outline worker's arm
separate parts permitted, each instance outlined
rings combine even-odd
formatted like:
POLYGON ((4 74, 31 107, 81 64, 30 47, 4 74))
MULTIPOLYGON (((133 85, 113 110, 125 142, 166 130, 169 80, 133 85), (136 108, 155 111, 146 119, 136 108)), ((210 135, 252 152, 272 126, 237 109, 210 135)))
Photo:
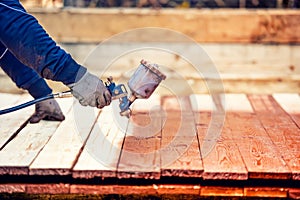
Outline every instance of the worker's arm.
POLYGON ((71 88, 74 95, 84 105, 96 106, 100 108, 109 104, 111 100, 110 93, 103 84, 101 80, 87 72, 87 69, 75 62, 73 58, 56 44, 33 16, 27 13, 17 0, 4 1, 0 1, 0 40, 9 50, 12 54, 24 64, 36 70, 42 77, 56 81, 60 81, 71 88))

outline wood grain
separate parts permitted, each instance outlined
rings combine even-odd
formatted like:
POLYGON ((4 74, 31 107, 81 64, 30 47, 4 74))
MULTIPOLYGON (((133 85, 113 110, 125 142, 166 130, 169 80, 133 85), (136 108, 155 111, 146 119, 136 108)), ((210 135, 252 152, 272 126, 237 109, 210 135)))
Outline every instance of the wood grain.
POLYGON ((160 178, 160 159, 159 148, 161 133, 161 118, 158 110, 158 114, 152 112, 153 116, 145 114, 139 114, 132 116, 129 122, 128 127, 126 132, 126 136, 122 150, 120 160, 118 166, 117 172, 119 178, 127 178, 131 177, 136 178, 156 179, 160 178))
POLYGON ((188 96, 182 97, 178 97, 175 96, 171 97, 164 98, 162 103, 165 116, 163 117, 162 132, 160 152, 161 158, 161 166, 162 176, 196 177, 201 177, 203 172, 203 166, 202 161, 196 129, 194 117, 192 110, 190 101, 188 96))
POLYGON ((200 145, 202 145, 201 152, 203 156, 203 162, 204 168, 203 179, 223 179, 244 180, 248 179, 248 172, 238 148, 238 146, 232 137, 232 133, 229 126, 228 121, 226 121, 221 130, 219 130, 213 127, 218 125, 217 122, 212 122, 209 128, 209 121, 211 117, 209 113, 201 113, 202 124, 197 127, 198 131, 198 136, 200 141, 200 145), (209 136, 208 134, 214 134, 214 131, 222 131, 221 132, 218 138, 213 135, 209 136))
POLYGON ((70 193, 73 194, 93 194, 97 195, 102 194, 110 194, 131 195, 155 195, 157 194, 156 189, 153 185, 144 185, 140 186, 134 185, 119 185, 115 184, 109 185, 88 185, 72 184, 70 187, 70 193))
MULTIPOLYGON (((27 121, 34 111, 34 106, 31 106, 14 112, 3 115, 0 116, 0 125, 1 131, 0 144, 0 148, 3 148, 7 141, 16 134, 17 130, 18 132, 21 126, 22 128, 22 125, 26 125, 27 121)), ((0 93, 1 102, 0 107, 1 105, 1 109, 5 109, 11 106, 15 106, 25 102, 32 99, 28 94, 20 95, 6 94, 0 93)))
POLYGON ((66 116, 66 120, 57 128, 54 134, 39 154, 31 164, 29 168, 29 175, 66 175, 71 174, 71 169, 75 163, 81 151, 82 147, 86 140, 93 126, 98 115, 99 110, 95 110, 90 107, 84 107, 79 105, 78 101, 74 101, 72 109, 66 116))
POLYGON ((166 195, 181 194, 190 195, 200 195, 200 190, 201 186, 199 185, 194 185, 190 184, 186 185, 178 184, 161 184, 159 185, 154 185, 156 186, 157 194, 161 195, 165 194, 166 195))
POLYGON ((300 130, 299 128, 290 117, 279 105, 272 96, 266 95, 249 95, 249 98, 254 109, 257 115, 263 126, 274 143, 279 150, 279 152, 291 171, 293 179, 300 180, 300 149, 298 148, 300 145, 300 130))
POLYGON ((241 187, 229 187, 211 186, 202 186, 200 190, 200 195, 203 196, 219 196, 236 197, 242 197, 244 194, 243 188, 241 187))
POLYGON ((290 177, 291 173, 285 162, 282 158, 279 150, 273 142, 264 128, 256 115, 252 112, 248 112, 250 103, 245 95, 239 95, 231 94, 239 103, 241 99, 247 100, 238 105, 239 109, 245 108, 245 112, 231 112, 231 110, 226 110, 226 114, 228 118, 229 123, 233 138, 238 147, 241 154, 244 162, 248 171, 248 178, 281 179, 287 179, 290 177))
POLYGON ((288 190, 287 188, 273 187, 245 187, 244 190, 244 196, 249 197, 257 198, 257 197, 278 198, 287 198, 288 196, 288 190))
MULTIPOLYGON (((227 43, 299 43, 299 23, 300 18, 299 13, 295 10, 260 10, 252 11, 241 9, 200 10, 196 9, 130 9, 80 9, 72 8, 74 9, 51 10, 42 12, 31 10, 31 14, 35 16, 55 40, 59 42, 97 42, 102 41, 116 34, 132 29, 148 27, 156 27, 165 28, 178 31, 198 42, 227 43), (111 24, 118 24, 112 27, 111 24)), ((157 42, 161 40, 172 42, 176 41, 179 42, 186 38, 183 37, 175 38, 168 35, 163 36, 159 38, 151 36, 146 30, 144 34, 135 35, 127 40, 136 41, 153 41, 157 42)))
MULTIPOLYGON (((203 178, 206 179, 235 179, 244 180, 248 178, 247 174, 247 170, 244 164, 236 144, 233 140, 229 126, 228 121, 224 123, 225 117, 223 110, 225 99, 220 95, 191 95, 190 98, 193 110, 198 120, 197 125, 197 129, 203 160, 204 169, 203 178)), ((226 105, 232 108, 233 105, 228 104, 226 105)))
POLYGON ((78 160, 76 164, 73 169, 73 177, 78 178, 110 177, 115 177, 118 175, 116 174, 118 163, 120 158, 122 145, 125 137, 126 129, 129 120, 125 117, 120 117, 118 112, 114 109, 116 105, 114 101, 111 106, 103 108, 97 121, 78 160))
POLYGON ((159 152, 161 133, 162 122, 161 101, 160 96, 154 93, 149 99, 145 100, 137 100, 133 105, 133 114, 130 119, 126 131, 126 137, 123 146, 120 159, 118 165, 117 174, 119 178, 128 178, 130 177, 135 178, 158 179, 160 178, 160 156, 159 152))
POLYGON ((292 118, 299 128, 300 128, 300 99, 299 94, 274 94, 273 96, 279 104, 292 118))
MULTIPOLYGON (((55 131, 62 122, 46 121, 43 120, 36 124, 27 124, 10 143, 9 142, 1 152, 0 150, 0 174, 23 175, 27 175, 28 173, 29 166, 35 158, 43 148, 55 131)), ((72 103, 72 99, 70 98, 68 99, 59 99, 58 102, 62 109, 63 113, 68 113, 71 107, 72 103)))

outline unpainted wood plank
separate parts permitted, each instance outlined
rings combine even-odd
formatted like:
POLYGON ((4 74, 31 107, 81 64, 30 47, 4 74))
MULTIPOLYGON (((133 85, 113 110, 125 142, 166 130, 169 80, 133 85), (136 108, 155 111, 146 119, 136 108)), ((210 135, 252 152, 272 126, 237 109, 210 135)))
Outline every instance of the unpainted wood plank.
POLYGON ((73 169, 72 175, 76 178, 83 178, 106 177, 116 177, 117 166, 120 156, 121 149, 125 136, 128 119, 124 117, 119 116, 118 110, 114 110, 114 107, 118 108, 118 106, 114 100, 110 106, 103 108, 97 121, 78 160, 73 169))
POLYGON ((159 94, 155 93, 154 93, 147 99, 136 99, 133 103, 131 107, 132 113, 133 115, 138 114, 142 114, 140 113, 147 114, 161 109, 161 98, 159 94))
POLYGON ((43 149, 35 159, 29 168, 29 175, 64 175, 71 174, 71 169, 75 163, 89 134, 98 116, 99 110, 95 108, 81 106, 76 99, 73 104, 72 109, 66 116, 66 120, 62 122, 43 149))
POLYGON ((246 168, 243 162, 242 158, 236 145, 232 138, 231 131, 228 127, 229 125, 226 120, 224 124, 225 116, 223 110, 225 102, 223 97, 214 95, 214 97, 210 95, 194 95, 190 96, 195 114, 199 115, 198 117, 200 120, 197 126, 198 137, 200 144, 203 163, 204 168, 203 179, 235 179, 244 180, 248 178, 246 168))
POLYGON ((134 115, 130 118, 128 126, 126 132, 126 136, 122 150, 120 160, 118 165, 117 174, 119 178, 127 178, 131 177, 136 178, 143 178, 156 179, 160 178, 160 156, 159 152, 161 132, 161 121, 160 110, 145 114, 138 114, 134 115))
POLYGON ((289 94, 273 94, 274 99, 278 102, 281 107, 289 114, 298 126, 300 129, 300 99, 299 94, 291 93, 289 94))
MULTIPOLYGON (((55 131, 61 122, 53 121, 45 121, 43 120, 36 124, 29 124, 20 131, 17 136, 0 151, 0 174, 21 175, 27 175, 29 166, 32 163, 34 159, 42 149, 52 135, 55 131)), ((70 110, 72 103, 72 99, 71 98, 67 99, 59 99, 57 100, 62 110, 65 114, 70 110)))
POLYGON ((291 176, 291 172, 287 165, 281 156, 280 152, 267 133, 256 115, 249 108, 250 103, 245 95, 230 94, 231 98, 231 104, 234 104, 235 101, 241 103, 237 105, 238 109, 234 107, 226 110, 226 119, 229 123, 229 127, 232 133, 233 139, 237 145, 242 156, 244 162, 248 171, 248 178, 281 179, 287 179, 291 176), (235 112, 238 110, 242 110, 244 112, 235 112))
MULTIPOLYGON (((184 9, 180 10, 164 9, 158 11, 153 9, 126 9, 112 8, 110 9, 101 9, 93 10, 92 15, 90 10, 80 9, 62 9, 55 12, 40 12, 31 10, 31 12, 58 42, 95 42, 102 41, 117 33, 124 32, 130 28, 135 29, 146 27, 161 27, 173 30, 176 30, 198 42, 203 43, 209 42, 214 43, 300 43, 298 22, 300 18, 298 10, 291 10, 265 9, 254 12, 244 9, 233 9, 223 10, 218 9, 210 10, 184 9), (110 27, 112 22, 123 22, 116 26, 110 27), (99 20, 103 21, 100 26, 99 20), (61 23, 54 23, 59 21, 61 23)), ((173 37, 168 34, 164 34, 164 30, 160 30, 162 36, 153 35, 152 31, 144 31, 144 34, 136 34, 126 41, 146 41, 150 42, 163 40, 171 42, 182 41, 185 37, 173 37)))
POLYGON ((0 100, 1 98, 0 104, 0 108, 1 110, 7 108, 16 104, 17 102, 21 97, 21 95, 17 94, 4 93, 0 93, 0 100))
POLYGON ((300 130, 294 122, 290 117, 279 105, 272 96, 266 95, 249 95, 249 98, 254 109, 257 115, 263 126, 272 140, 279 150, 280 154, 291 170, 293 179, 300 180, 300 130))
MULTIPOLYGON (((1 132, 0 143, 0 147, 1 149, 11 137, 24 125, 26 125, 27 121, 34 111, 34 106, 31 106, 17 111, 5 114, 0 116, 0 124, 1 132)), ((30 100, 32 100, 32 96, 31 98, 28 94, 18 95, 6 94, 0 93, 1 105, 1 109, 5 109, 11 106, 15 106, 30 100)))
POLYGON ((203 172, 203 167, 201 155, 197 135, 194 115, 192 111, 191 104, 188 96, 180 97, 173 96, 164 98, 162 102, 164 113, 162 124, 162 133, 160 150, 161 164, 161 168, 162 176, 192 177, 201 177, 203 172))

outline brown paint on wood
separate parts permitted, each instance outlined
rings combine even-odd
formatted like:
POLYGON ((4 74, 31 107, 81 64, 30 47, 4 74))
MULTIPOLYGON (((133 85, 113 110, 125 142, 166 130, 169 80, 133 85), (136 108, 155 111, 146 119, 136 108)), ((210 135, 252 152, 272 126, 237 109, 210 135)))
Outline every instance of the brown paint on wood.
POLYGON ((252 114, 244 113, 227 113, 228 119, 233 136, 233 138, 238 147, 248 171, 248 178, 279 179, 286 179, 290 178, 291 172, 282 158, 280 154, 279 149, 275 146, 273 142, 262 126, 256 115, 252 114))
POLYGON ((22 193, 26 191, 25 185, 19 184, 14 184, 11 183, 7 184, 0 184, 0 193, 22 193))
POLYGON ((300 199, 300 189, 298 188, 289 188, 288 191, 288 197, 292 199, 300 199))
POLYGON ((300 130, 298 127, 290 117, 279 105, 272 96, 266 95, 249 95, 249 98, 256 113, 259 119, 270 137, 276 146, 279 150, 279 153, 287 164, 291 171, 293 179, 300 180, 300 148, 299 150, 300 142, 300 130))
POLYGON ((160 185, 154 185, 154 188, 156 188, 157 192, 158 195, 167 194, 184 194, 189 195, 187 194, 196 195, 200 195, 200 185, 189 185, 171 184, 162 184, 160 185))
POLYGON ((67 184, 62 183, 58 184, 26 184, 26 193, 31 194, 68 194, 70 189, 70 184, 67 184))
POLYGON ((200 140, 201 151, 203 158, 204 171, 203 176, 204 179, 223 179, 246 180, 248 177, 248 173, 238 148, 235 142, 232 138, 231 131, 227 120, 224 125, 222 121, 216 121, 209 125, 211 118, 211 113, 207 112, 200 113, 201 119, 201 125, 197 125, 198 134, 199 142, 200 140), (217 130, 216 126, 223 126, 222 128, 217 130), (219 136, 214 132, 221 131, 219 136))
POLYGON ((249 197, 257 197, 280 198, 286 198, 288 193, 288 190, 285 188, 260 187, 245 187, 244 190, 244 196, 249 197))
POLYGON ((117 173, 118 178, 127 178, 131 177, 136 178, 156 178, 156 179, 160 177, 160 156, 158 151, 159 147, 161 132, 161 118, 159 115, 160 111, 152 113, 155 116, 150 116, 146 114, 137 114, 133 116, 130 120, 126 132, 126 136, 122 150, 120 160, 118 164, 117 173))
POLYGON ((153 195, 157 194, 155 189, 153 185, 148 186, 144 186, 124 185, 81 185, 73 184, 71 185, 70 186, 70 193, 73 194, 98 194, 96 195, 103 194, 111 194, 130 195, 134 194, 141 195, 153 195))
POLYGON ((162 106, 165 112, 163 120, 162 134, 160 151, 161 155, 161 165, 162 176, 196 177, 201 177, 203 171, 203 167, 201 155, 198 142, 195 124, 194 115, 192 111, 190 102, 188 97, 173 97, 165 97, 162 102, 162 106))
POLYGON ((225 196, 238 197, 242 197, 244 195, 243 188, 241 187, 229 187, 211 186, 202 186, 200 190, 201 191, 200 194, 202 196, 225 196))

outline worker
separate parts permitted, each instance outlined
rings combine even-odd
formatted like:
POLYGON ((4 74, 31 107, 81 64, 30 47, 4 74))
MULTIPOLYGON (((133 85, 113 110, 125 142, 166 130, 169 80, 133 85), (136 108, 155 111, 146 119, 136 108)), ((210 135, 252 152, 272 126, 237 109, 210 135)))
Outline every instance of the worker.
MULTIPOLYGON (((72 57, 56 44, 34 17, 25 10, 18 0, 0 0, 0 42, 1 50, 0 55, 2 67, 16 83, 18 85, 28 90, 33 97, 37 98, 43 94, 50 93, 50 88, 40 79, 43 78, 61 82, 70 88, 74 97, 78 99, 81 105, 86 106, 91 106, 101 108, 110 104, 111 100, 111 95, 100 79, 96 76, 88 72, 86 68, 78 64, 72 57), (26 88, 26 81, 39 81, 40 85, 31 89, 28 85, 26 88), (14 66, 17 59, 20 63, 14 66), (23 75, 23 72, 30 75, 27 76, 23 75), (36 91, 40 89, 44 91, 36 91), (32 70, 28 69, 29 66, 32 70)), ((60 113, 59 106, 54 105, 56 112, 60 113)), ((62 119, 61 114, 57 119, 62 119)), ((53 100, 52 104, 57 104, 53 100)), ((47 103, 50 104, 51 100, 47 103)))
MULTIPOLYGON (((16 59, 10 51, 0 42, 0 66, 3 70, 15 83, 18 87, 27 90, 31 96, 35 99, 46 96, 52 93, 52 89, 48 86, 46 82, 42 77, 37 74, 37 72, 21 63, 20 61, 16 59)), ((56 121, 63 121, 65 118, 57 102, 53 99, 49 99, 41 102, 36 103, 35 110, 34 114, 30 118, 30 123, 38 123, 41 119, 56 121)))

